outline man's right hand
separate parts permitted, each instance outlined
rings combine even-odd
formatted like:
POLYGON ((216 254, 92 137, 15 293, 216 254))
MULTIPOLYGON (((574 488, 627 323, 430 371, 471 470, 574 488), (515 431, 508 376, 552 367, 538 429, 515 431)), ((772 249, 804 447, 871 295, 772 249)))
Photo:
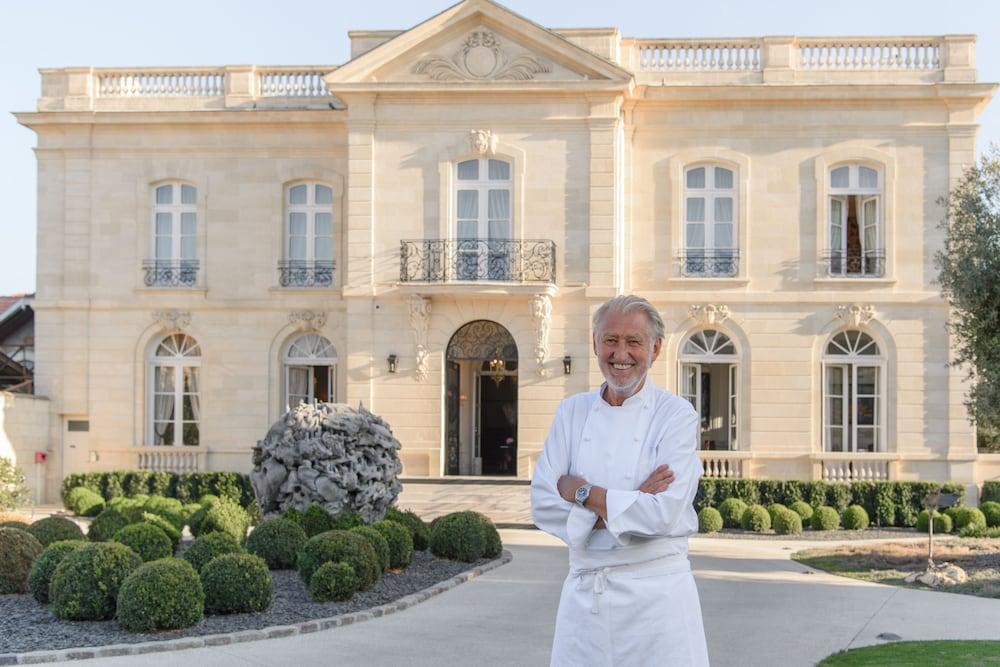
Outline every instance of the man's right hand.
POLYGON ((661 465, 655 469, 645 481, 640 486, 638 490, 645 493, 656 494, 665 491, 674 480, 674 475, 667 465, 661 465))

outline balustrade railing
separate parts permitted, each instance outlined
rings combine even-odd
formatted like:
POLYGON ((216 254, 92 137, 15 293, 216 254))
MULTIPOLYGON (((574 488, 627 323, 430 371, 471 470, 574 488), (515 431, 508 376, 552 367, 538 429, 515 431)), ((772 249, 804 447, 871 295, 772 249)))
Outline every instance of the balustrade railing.
POLYGON ((940 68, 940 40, 936 38, 895 38, 891 39, 867 38, 805 38, 797 41, 798 56, 797 61, 798 68, 813 70, 934 70, 940 68))
POLYGON ((828 276, 839 278, 879 278, 885 275, 885 250, 853 251, 849 249, 845 251, 827 251, 821 255, 821 264, 828 276))
POLYGON ((421 240, 402 240, 400 248, 400 282, 413 282, 486 281, 555 283, 555 243, 550 240, 519 240, 465 239, 455 240, 425 239, 421 240))
POLYGON ((138 468, 144 470, 171 472, 179 473, 192 472, 197 472, 203 468, 204 450, 181 446, 175 447, 147 447, 139 449, 137 453, 138 459, 138 468))
POLYGON ((744 461, 749 460, 749 454, 734 452, 725 452, 705 450, 700 450, 698 453, 703 465, 703 473, 704 477, 723 478, 744 478, 744 461))
POLYGON ((648 41, 636 41, 638 71, 651 72, 675 72, 708 71, 730 72, 739 71, 759 71, 761 64, 761 42, 757 39, 710 40, 677 40, 648 41))
POLYGON ((283 287, 332 287, 335 264, 333 261, 307 261, 290 260, 279 262, 279 284, 283 287))
POLYGON ((821 460, 821 480, 836 482, 861 481, 883 481, 889 479, 890 456, 879 458, 872 458, 849 455, 833 455, 825 454, 821 460))
POLYGON ((333 68, 314 69, 308 68, 289 69, 285 68, 272 68, 258 71, 259 91, 261 97, 321 97, 329 95, 323 75, 333 68))
POLYGON ((148 260, 142 263, 145 274, 144 283, 147 287, 194 287, 197 283, 199 264, 198 260, 181 260, 177 261, 155 260, 148 260))
POLYGON ((96 89, 99 97, 142 97, 147 98, 170 97, 200 97, 221 96, 225 94, 226 84, 226 74, 224 70, 164 70, 128 70, 98 71, 96 75, 97 83, 96 89))

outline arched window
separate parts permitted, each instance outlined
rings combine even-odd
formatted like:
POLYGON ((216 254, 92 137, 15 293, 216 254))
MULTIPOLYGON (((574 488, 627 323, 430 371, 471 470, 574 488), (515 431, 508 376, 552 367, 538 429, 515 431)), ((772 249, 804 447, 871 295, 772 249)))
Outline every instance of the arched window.
POLYGON ((731 276, 737 274, 738 248, 735 225, 738 204, 734 169, 716 165, 698 165, 685 169, 684 188, 684 247, 683 270, 686 275, 709 276, 731 276))
POLYGON ((287 270, 282 271, 281 282, 282 286, 328 286, 332 284, 333 268, 333 191, 331 187, 317 183, 300 183, 289 186, 286 190, 286 236, 285 251, 287 259, 287 270))
POLYGON ((148 434, 150 442, 156 446, 172 446, 181 445, 196 446, 200 444, 200 386, 199 369, 201 362, 201 352, 198 343, 191 337, 184 334, 176 333, 165 336, 155 347, 149 362, 150 387, 148 408, 149 422, 148 434))
POLYGON ((702 450, 734 450, 738 448, 739 358, 737 349, 730 337, 717 329, 703 329, 690 334, 681 347, 679 358, 679 394, 693 404, 701 418, 701 436, 699 440, 702 450))
POLYGON ((197 256, 197 189, 193 186, 181 183, 167 183, 154 187, 153 195, 153 267, 147 267, 146 283, 150 285, 175 286, 192 286, 196 283, 198 265, 197 256))
POLYGON ((285 375, 285 410, 290 409, 301 403, 324 402, 336 402, 336 375, 337 353, 331 342, 325 337, 314 333, 301 335, 290 344, 283 360, 285 375))
POLYGON ((455 236, 457 245, 455 277, 460 280, 509 280, 512 273, 511 254, 513 192, 512 187, 512 166, 510 162, 493 158, 477 158, 457 162, 455 168, 456 198, 455 202, 456 220, 455 236))
POLYGON ((873 452, 884 451, 882 428, 885 362, 878 345, 870 335, 858 330, 846 330, 833 335, 824 349, 823 368, 823 434, 824 450, 834 452, 873 452))
POLYGON ((879 170, 862 164, 851 163, 834 166, 829 173, 829 275, 844 277, 878 277, 884 274, 884 248, 881 218, 882 177, 879 170))

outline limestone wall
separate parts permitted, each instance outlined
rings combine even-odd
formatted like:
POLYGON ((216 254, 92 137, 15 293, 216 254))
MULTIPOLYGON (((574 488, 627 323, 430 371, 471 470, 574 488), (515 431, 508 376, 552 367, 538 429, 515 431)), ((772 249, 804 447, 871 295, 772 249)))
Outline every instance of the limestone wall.
POLYGON ((51 457, 47 463, 35 464, 35 452, 48 452, 54 449, 51 445, 47 436, 47 429, 50 405, 48 399, 40 396, 7 392, 0 392, 0 458, 10 459, 24 473, 31 500, 35 502, 45 502, 44 485, 48 469, 53 465, 51 457))

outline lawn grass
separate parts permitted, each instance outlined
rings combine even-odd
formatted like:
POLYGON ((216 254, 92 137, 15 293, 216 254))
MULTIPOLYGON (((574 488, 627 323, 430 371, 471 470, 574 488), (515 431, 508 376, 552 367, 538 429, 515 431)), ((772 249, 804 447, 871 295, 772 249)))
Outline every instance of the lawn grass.
POLYGON ((820 667, 853 667, 890 665, 904 667, 973 666, 1000 665, 1000 641, 906 641, 856 649, 831 655, 820 663, 820 667))

